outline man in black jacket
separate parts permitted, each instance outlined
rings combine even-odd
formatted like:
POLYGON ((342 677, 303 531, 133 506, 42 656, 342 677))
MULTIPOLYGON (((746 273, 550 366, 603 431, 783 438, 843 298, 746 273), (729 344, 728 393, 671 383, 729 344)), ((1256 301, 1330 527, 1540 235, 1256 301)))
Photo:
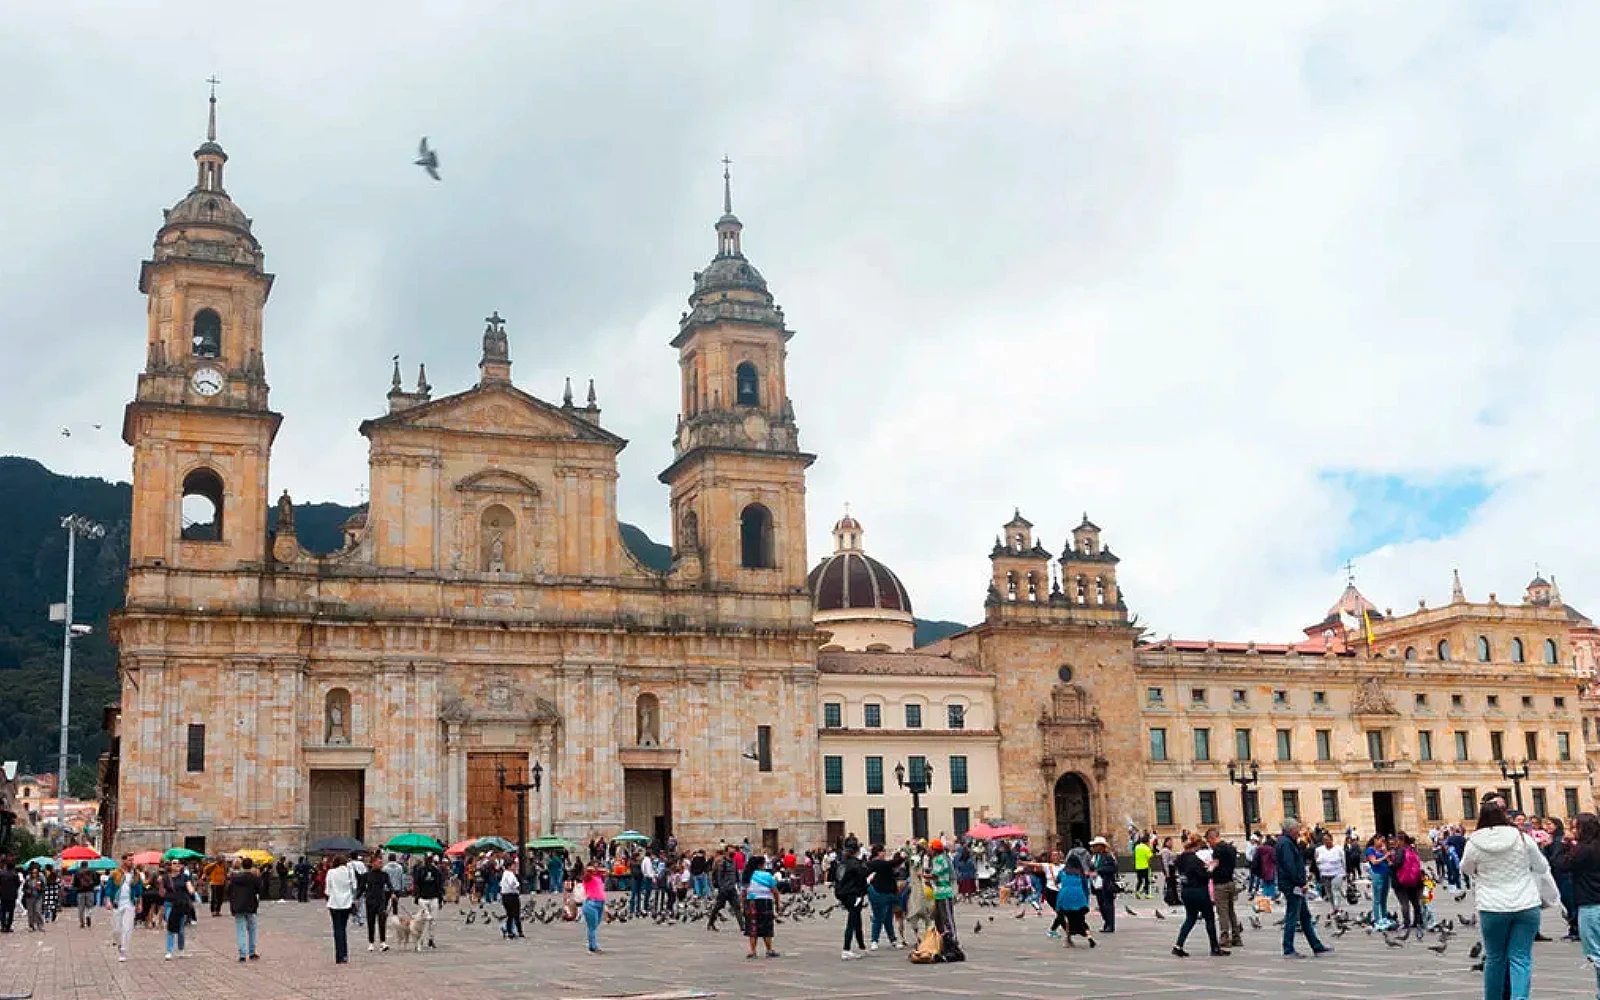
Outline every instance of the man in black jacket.
POLYGON ((414 879, 413 892, 420 911, 419 915, 423 922, 423 930, 416 935, 419 945, 425 933, 428 948, 436 948, 434 937, 434 922, 442 902, 444 891, 444 878, 434 855, 429 854, 414 879))
POLYGON ((1211 851, 1214 864, 1211 873, 1212 891, 1219 929, 1219 939, 1225 947, 1242 947, 1242 930, 1235 908, 1238 891, 1235 876, 1238 860, 1237 849, 1229 842, 1221 839, 1219 831, 1214 828, 1207 831, 1206 840, 1211 851))
POLYGON ((1275 847, 1276 877, 1277 887, 1286 900, 1286 910, 1283 935, 1283 952, 1286 957, 1304 957, 1294 946, 1296 929, 1302 931, 1315 956, 1331 952, 1332 948, 1322 944, 1316 934, 1310 916, 1306 893, 1307 878, 1304 852, 1298 841, 1300 824, 1293 819, 1284 821, 1282 835, 1277 839, 1275 847))
POLYGON ((866 949, 861 916, 867 890, 867 876, 865 867, 857 856, 847 855, 841 860, 838 878, 835 887, 835 896, 846 911, 846 918, 842 959, 849 960, 862 957, 851 950, 852 939, 864 953, 866 949))
POLYGON ((716 921, 724 905, 730 905, 742 934, 744 930, 744 920, 739 897, 740 874, 727 849, 719 849, 712 864, 711 873, 712 889, 717 897, 707 921, 707 930, 716 931, 716 921))
POLYGON ((12 859, 8 856, 0 856, 0 933, 13 933, 12 927, 16 905, 22 882, 21 876, 15 868, 12 859))
POLYGON ((234 918, 239 962, 259 959, 256 948, 257 915, 260 898, 264 891, 264 880, 256 875, 251 858, 243 857, 239 861, 240 867, 230 874, 227 884, 227 895, 230 911, 234 918))

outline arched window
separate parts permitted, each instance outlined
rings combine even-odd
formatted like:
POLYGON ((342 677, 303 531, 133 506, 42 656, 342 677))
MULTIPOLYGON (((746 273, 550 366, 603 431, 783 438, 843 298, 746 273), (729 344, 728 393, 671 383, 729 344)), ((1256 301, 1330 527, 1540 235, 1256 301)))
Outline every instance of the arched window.
POLYGON ((746 506, 741 514, 740 536, 741 542, 741 565, 745 568, 773 568, 772 517, 767 508, 757 502, 746 506))
POLYGON ((1007 571, 1007 600, 1014 601, 1017 599, 1017 579, 1015 571, 1007 571))
POLYGON ((345 688, 333 688, 327 694, 325 701, 325 744, 347 744, 351 742, 350 694, 345 688))
POLYGON ((1104 577, 1097 576, 1095 579, 1095 603, 1103 606, 1106 602, 1106 583, 1104 577))
POLYGON ((515 518, 504 505, 494 504, 485 509, 480 516, 480 570, 497 573, 511 571, 515 564, 515 518))
POLYGON ((182 523, 180 537, 186 540, 219 541, 223 539, 224 488, 221 478, 211 469, 200 468, 189 472, 183 481, 181 508, 182 523))
POLYGON ((1524 643, 1520 638, 1513 638, 1511 645, 1511 659, 1513 663, 1525 663, 1524 643))
POLYGON ((1558 663, 1558 645, 1555 639, 1551 638, 1545 640, 1544 645, 1544 663, 1553 665, 1558 663))
POLYGON ((1027 587, 1028 601, 1037 602, 1038 598, 1038 594, 1037 577, 1035 572, 1030 571, 1027 575, 1027 587))
POLYGON ((1415 660, 1417 657, 1417 652, 1415 646, 1407 646, 1403 655, 1405 660, 1415 660))
POLYGON ((694 551, 699 549, 698 517, 694 511, 687 511, 683 517, 680 544, 680 551, 694 551))
POLYGON ((1451 652, 1450 645, 1448 640, 1439 640, 1436 648, 1437 656, 1440 661, 1449 661, 1451 657, 1451 652))
POLYGON ((636 745, 643 747, 654 747, 659 745, 660 704, 658 698, 654 694, 646 692, 639 695, 636 702, 636 745))
POLYGON ((1490 643, 1487 637, 1480 635, 1477 639, 1477 658, 1479 662, 1489 662, 1491 658, 1491 650, 1490 643))
POLYGON ((214 358, 219 356, 221 343, 221 319, 217 312, 209 308, 203 308, 195 314, 192 331, 192 352, 193 356, 214 358))
POLYGON ((742 406, 758 406, 760 402, 759 381, 759 375, 756 366, 748 361, 740 363, 736 369, 736 404, 742 406))
POLYGON ((1076 577, 1075 586, 1076 600, 1079 605, 1087 604, 1087 582, 1085 576, 1080 575, 1076 577))

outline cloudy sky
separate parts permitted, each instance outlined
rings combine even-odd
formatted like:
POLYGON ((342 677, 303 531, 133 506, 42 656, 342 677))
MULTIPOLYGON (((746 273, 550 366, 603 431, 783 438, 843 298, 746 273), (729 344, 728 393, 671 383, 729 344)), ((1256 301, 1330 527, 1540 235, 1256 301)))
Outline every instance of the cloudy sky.
POLYGON ((1537 562, 1579 607, 1600 610, 1600 534, 1594 530, 1596 408, 1600 89, 1592 53, 1600 6, 1573 2, 1223 2, 489 3, 342 2, 94 4, 63 1, 11 10, 0 38, 0 172, 0 452, 34 456, 59 471, 127 478, 130 458, 114 432, 143 360, 144 307, 135 281, 161 213, 188 190, 205 119, 205 76, 217 71, 229 191, 250 216, 277 278, 266 321, 272 403, 287 416, 273 456, 273 491, 354 503, 366 469, 358 422, 383 410, 391 354, 426 363, 437 393, 472 382, 484 315, 506 315, 519 385, 558 400, 563 377, 596 378, 606 425, 632 441, 622 456, 621 516, 664 538, 677 368, 669 342, 693 273, 712 256, 722 154, 730 154, 747 255, 765 272, 794 329, 788 377, 805 447, 821 455, 809 478, 812 559, 846 500, 866 525, 868 548, 902 574, 923 616, 976 620, 994 531, 1019 506, 1055 550, 1085 510, 1106 532, 1134 608, 1160 635, 1280 639, 1319 617, 1340 591, 1346 559, 1380 608, 1444 601, 1456 565, 1472 597, 1519 595, 1537 562), (442 151, 442 184, 409 165, 421 133, 442 151))

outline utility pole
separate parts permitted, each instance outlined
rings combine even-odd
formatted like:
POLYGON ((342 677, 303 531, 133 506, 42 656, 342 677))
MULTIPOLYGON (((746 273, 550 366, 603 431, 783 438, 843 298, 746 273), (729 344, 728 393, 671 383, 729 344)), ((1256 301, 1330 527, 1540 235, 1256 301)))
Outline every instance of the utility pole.
POLYGON ((73 621, 74 609, 75 543, 78 536, 97 539, 105 535, 104 527, 79 515, 70 514, 61 519, 61 526, 67 531, 68 543, 65 602, 62 612, 63 638, 62 690, 58 755, 57 808, 58 836, 64 845, 66 840, 66 805, 69 752, 69 723, 72 641, 75 635, 89 633, 89 626, 77 626, 73 621))

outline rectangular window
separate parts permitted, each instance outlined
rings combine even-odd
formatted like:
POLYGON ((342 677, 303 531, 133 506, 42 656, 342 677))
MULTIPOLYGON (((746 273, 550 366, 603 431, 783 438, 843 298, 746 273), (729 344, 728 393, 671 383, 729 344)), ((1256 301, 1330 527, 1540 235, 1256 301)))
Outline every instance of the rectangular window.
POLYGON ((922 727, 922 719, 921 706, 918 704, 907 704, 904 706, 905 716, 905 727, 908 729, 918 729, 922 727))
POLYGON ((1159 687, 1148 687, 1146 694, 1147 704, 1158 705, 1162 704, 1164 700, 1163 689, 1159 687))
POLYGON ((1198 792, 1199 816, 1199 823, 1207 826, 1218 824, 1217 793, 1213 790, 1203 790, 1198 792))
POLYGON ((1152 761, 1167 761, 1166 730, 1158 727, 1150 729, 1150 755, 1152 761))
POLYGON ((1491 694, 1486 697, 1486 704, 1489 709, 1498 709, 1500 703, 1499 700, 1499 696, 1495 694, 1491 694))
POLYGON ((1298 790, 1287 789, 1282 791, 1283 817, 1287 819, 1300 819, 1300 806, 1298 790))
POLYGON ((1203 688, 1193 688, 1191 691, 1191 703, 1202 705, 1207 702, 1207 691, 1203 688))
POLYGON ((1273 702, 1275 706, 1282 707, 1288 706, 1289 702, 1289 692, 1285 689, 1276 689, 1273 693, 1273 702))
POLYGON ((773 772, 772 751, 772 730, 770 726, 758 726, 757 754, 758 758, 758 771, 763 772, 773 772))
POLYGON ((1566 706, 1566 700, 1564 696, 1555 696, 1553 699, 1553 707, 1558 710, 1564 709, 1566 706))
POLYGON ((1525 695, 1521 697, 1521 706, 1525 709, 1533 709, 1533 700, 1532 696, 1525 695))
POLYGON ((1293 759, 1292 746, 1292 732, 1287 729, 1277 729, 1276 734, 1276 752, 1278 761, 1289 761, 1293 759))
MULTIPOLYGON (((1535 732, 1525 732, 1524 736, 1525 746, 1525 755, 1527 760, 1536 762, 1539 758, 1539 747, 1538 734, 1535 732)), ((1546 815, 1541 812, 1535 815, 1540 816, 1546 815)))
POLYGON ((1433 760, 1433 752, 1432 735, 1431 731, 1423 730, 1418 732, 1418 757, 1419 761, 1427 762, 1433 760))
POLYGON ((1452 709, 1459 709, 1463 708, 1464 702, 1463 694, 1451 694, 1451 705, 1452 709))
POLYGON ((926 791, 931 791, 931 779, 928 771, 926 758, 922 756, 908 756, 908 783, 921 787, 926 791))
POLYGON ((1509 787, 1503 787, 1498 790, 1498 795, 1503 801, 1509 805, 1514 805, 1513 789, 1509 787))
POLYGON ((968 794, 968 758, 964 755, 951 755, 948 759, 950 790, 951 794, 968 794))
MULTIPOLYGON (((1321 690, 1317 690, 1312 692, 1312 702, 1314 707, 1325 707, 1327 703, 1326 692, 1321 690)), ((1286 697, 1283 700, 1284 703, 1288 702, 1286 697)))
POLYGON ((1563 790, 1566 817, 1571 818, 1577 816, 1580 811, 1579 798, 1579 792, 1577 788, 1573 787, 1568 787, 1563 790))
POLYGON ((952 825, 954 834, 957 838, 964 837, 970 828, 970 809, 966 807, 954 807, 952 813, 952 825))
POLYGON ((1384 752, 1384 735, 1382 731, 1374 730, 1366 733, 1369 759, 1373 761, 1383 761, 1387 759, 1384 752))
POLYGON ((868 843, 876 845, 882 845, 886 843, 886 829, 885 810, 881 808, 868 808, 867 813, 867 825, 868 843))
POLYGON ((1532 788, 1533 817, 1543 817, 1548 816, 1546 790, 1543 788, 1532 788))
POLYGON ((1428 704, 1428 697, 1426 693, 1416 693, 1414 697, 1414 703, 1417 708, 1425 709, 1428 704))
POLYGON ((1232 704, 1240 706, 1247 704, 1248 697, 1246 689, 1233 689, 1232 694, 1232 704))
POLYGON ((823 704, 824 727, 832 729, 842 728, 843 724, 842 713, 842 703, 829 702, 823 704))
POLYGON ((1331 730, 1319 729, 1316 733, 1316 753, 1318 762, 1327 762, 1331 760, 1331 730))
POLYGON ((1246 728, 1235 729, 1235 758, 1242 761, 1253 759, 1251 740, 1251 730, 1246 728))
POLYGON ((865 728, 881 728, 881 705, 873 703, 868 703, 863 706, 863 720, 865 728))
POLYGON ((1243 794, 1243 803, 1248 817, 1247 822, 1253 824, 1261 823, 1259 789, 1252 788, 1246 790, 1243 794))
POLYGON ((947 728, 957 730, 964 729, 965 725, 965 713, 964 706, 957 704, 947 705, 947 728))
POLYGON ((1339 792, 1335 789, 1323 789, 1321 794, 1323 817, 1323 822, 1338 822, 1340 818, 1339 811, 1339 792))
POLYGON ((1556 737, 1558 760, 1565 762, 1571 760, 1571 755, 1570 734, 1566 732, 1557 732, 1556 737))
POLYGON ((1441 794, 1440 790, 1435 788, 1424 789, 1424 801, 1426 820, 1433 822, 1441 821, 1443 817, 1441 794))
POLYGON ((1211 757, 1209 738, 1210 733, 1209 728, 1202 727, 1194 729, 1194 759, 1198 762, 1209 761, 1211 757))
POLYGON ((1461 788, 1462 818, 1469 821, 1476 818, 1478 810, 1478 802, 1476 788, 1461 788))
POLYGON ((1503 748, 1503 734, 1498 731, 1490 732, 1491 757, 1491 761, 1501 761, 1505 759, 1503 748))
POLYGON ((883 770, 883 758, 879 756, 867 756, 865 760, 865 774, 866 792, 870 795, 880 795, 884 793, 883 770))
POLYGON ((1170 826, 1175 825, 1173 802, 1173 793, 1169 791, 1158 791, 1154 793, 1155 813, 1155 823, 1159 826, 1170 826))
POLYGON ((838 795, 844 793, 843 757, 835 755, 828 755, 824 757, 825 773, 825 794, 838 795))
POLYGON ((1455 756, 1457 762, 1464 762, 1470 760, 1469 751, 1469 734, 1465 731, 1456 730, 1454 734, 1455 756))
POLYGON ((187 771, 192 773, 205 771, 205 724, 190 724, 187 728, 187 771))

